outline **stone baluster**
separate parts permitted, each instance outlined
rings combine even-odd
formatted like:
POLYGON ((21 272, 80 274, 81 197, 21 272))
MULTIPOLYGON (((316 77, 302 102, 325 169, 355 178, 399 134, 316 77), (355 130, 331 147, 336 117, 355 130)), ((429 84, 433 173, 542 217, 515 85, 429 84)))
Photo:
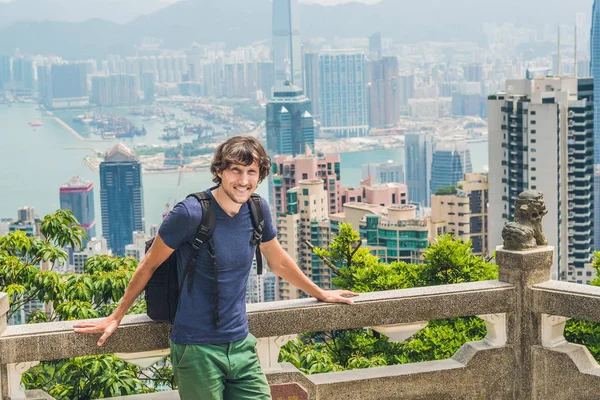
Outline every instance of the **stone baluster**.
POLYGON ((256 350, 261 366, 265 370, 277 370, 282 368, 278 361, 280 349, 287 343, 297 337, 297 335, 286 335, 271 337, 257 338, 256 350))

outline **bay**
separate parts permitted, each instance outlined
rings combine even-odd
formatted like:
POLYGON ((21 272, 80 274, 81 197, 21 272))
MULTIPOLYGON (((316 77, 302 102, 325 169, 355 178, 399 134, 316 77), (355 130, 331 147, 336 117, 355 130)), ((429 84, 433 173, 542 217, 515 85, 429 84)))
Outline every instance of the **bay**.
MULTIPOLYGON (((25 205, 33 206, 40 217, 59 209, 59 188, 73 176, 79 176, 94 183, 94 190, 97 231, 101 233, 101 220, 99 174, 94 172, 84 164, 83 157, 91 152, 93 148, 104 151, 113 146, 117 141, 104 141, 86 131, 87 127, 79 126, 70 120, 77 112, 62 112, 56 114, 83 135, 94 141, 80 141, 66 129, 32 104, 14 104, 10 107, 0 104, 0 218, 17 218, 17 208, 25 205), (35 128, 28 125, 31 120, 40 120, 44 125, 35 128)), ((211 173, 207 170, 182 175, 181 186, 177 189, 178 173, 144 174, 143 179, 145 216, 147 230, 151 225, 160 224, 167 203, 173 205, 176 200, 180 200, 187 194, 205 189, 213 185, 211 173)), ((392 161, 404 164, 404 148, 341 153, 342 181, 344 185, 357 186, 361 180, 362 164, 392 161)), ((142 121, 141 117, 127 116, 135 125, 147 127, 148 135, 124 140, 125 144, 130 146, 136 143, 159 144, 163 126, 157 121, 142 121)), ((469 143, 474 171, 482 172, 487 164, 487 142, 469 143)), ((263 183, 256 191, 262 196, 268 196, 267 184, 263 183)))

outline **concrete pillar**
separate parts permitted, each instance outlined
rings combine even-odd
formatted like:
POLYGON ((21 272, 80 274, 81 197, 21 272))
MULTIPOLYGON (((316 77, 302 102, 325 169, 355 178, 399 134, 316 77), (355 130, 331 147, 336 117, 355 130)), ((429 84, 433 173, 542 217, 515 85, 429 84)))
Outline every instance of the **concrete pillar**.
POLYGON ((549 246, 523 251, 508 251, 499 246, 496 251, 496 261, 499 267, 499 280, 514 285, 516 289, 516 294, 514 312, 508 313, 507 318, 507 344, 513 348, 515 357, 515 398, 524 400, 533 398, 533 389, 532 346, 542 344, 542 326, 541 315, 532 311, 532 301, 531 286, 550 280, 554 248, 549 246))

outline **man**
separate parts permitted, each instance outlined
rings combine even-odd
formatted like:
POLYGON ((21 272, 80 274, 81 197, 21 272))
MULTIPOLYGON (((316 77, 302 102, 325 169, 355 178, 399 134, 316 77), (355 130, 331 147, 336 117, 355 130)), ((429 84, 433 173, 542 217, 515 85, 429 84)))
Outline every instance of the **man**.
MULTIPOLYGON (((245 303, 246 287, 255 248, 250 242, 254 230, 247 201, 270 171, 271 162, 260 142, 251 137, 232 137, 216 149, 211 168, 216 188, 207 191, 215 200, 217 223, 213 234, 217 271, 215 280, 214 266, 205 242, 199 253, 191 292, 184 285, 171 335, 171 361, 181 400, 208 400, 235 399, 262 400, 271 398, 268 384, 255 352, 256 340, 248 331, 245 303)), ((117 309, 107 318, 98 322, 75 324, 75 331, 83 333, 104 333, 97 343, 100 347, 116 329, 123 317, 142 291, 156 268, 176 250, 179 276, 181 276, 202 216, 201 204, 191 196, 178 204, 163 222, 151 248, 142 260, 133 276, 117 309)), ((307 278, 278 242, 267 203, 263 198, 262 202, 265 224, 260 249, 273 272, 305 292, 322 301, 352 304, 350 297, 358 294, 342 290, 325 291, 320 288, 307 278)))

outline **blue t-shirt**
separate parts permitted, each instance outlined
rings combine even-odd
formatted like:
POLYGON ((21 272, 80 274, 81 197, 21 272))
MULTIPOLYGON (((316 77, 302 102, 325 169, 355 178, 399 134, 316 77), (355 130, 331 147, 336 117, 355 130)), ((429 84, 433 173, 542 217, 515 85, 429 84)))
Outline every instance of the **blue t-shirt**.
MULTIPOLYGON (((218 265, 218 286, 220 327, 216 327, 214 311, 215 302, 214 279, 214 264, 208 252, 208 243, 203 244, 198 255, 194 276, 192 291, 187 291, 187 279, 184 284, 171 334, 171 340, 177 344, 215 344, 230 343, 244 338, 248 333, 246 309, 246 287, 256 247, 250 243, 254 229, 248 204, 243 204, 238 214, 231 217, 215 202, 217 221, 213 234, 215 253, 218 265)), ((176 251, 179 278, 181 279, 202 215, 201 205, 195 197, 189 197, 175 206, 160 226, 159 234, 165 244, 176 251)), ((267 202, 262 198, 264 225, 262 242, 267 242, 275 238, 276 234, 267 202)))

